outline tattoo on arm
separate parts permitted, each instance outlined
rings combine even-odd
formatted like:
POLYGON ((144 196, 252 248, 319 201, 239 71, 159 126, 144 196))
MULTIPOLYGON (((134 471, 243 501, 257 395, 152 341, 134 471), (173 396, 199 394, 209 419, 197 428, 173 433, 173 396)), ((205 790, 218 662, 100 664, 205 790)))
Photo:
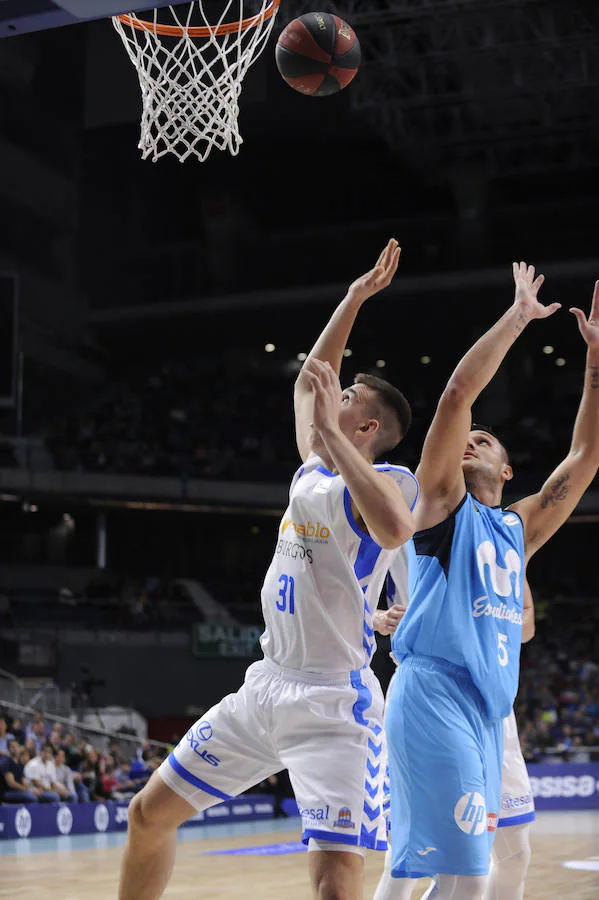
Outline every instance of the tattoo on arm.
POLYGON ((527 320, 525 316, 521 312, 515 325, 515 330, 518 335, 523 331, 527 324, 527 320))
POLYGON ((569 479, 569 474, 565 474, 558 477, 543 495, 540 503, 541 509, 545 509, 549 506, 555 506, 560 502, 564 500, 569 490, 569 486, 567 483, 569 479))
POLYGON ((594 365, 589 366, 591 374, 591 388, 595 389, 599 388, 599 366, 594 365))

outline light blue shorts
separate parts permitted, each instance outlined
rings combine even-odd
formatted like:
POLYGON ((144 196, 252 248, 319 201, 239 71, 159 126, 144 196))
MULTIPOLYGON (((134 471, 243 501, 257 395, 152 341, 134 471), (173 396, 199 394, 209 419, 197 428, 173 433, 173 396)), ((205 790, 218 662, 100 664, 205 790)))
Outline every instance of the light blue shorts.
POLYGON ((438 873, 458 875, 482 875, 488 873, 490 852, 500 811, 503 740, 503 721, 487 719, 482 698, 465 669, 443 660, 430 657, 407 657, 400 666, 388 704, 386 717, 391 799, 392 876, 398 878, 432 876, 438 873))

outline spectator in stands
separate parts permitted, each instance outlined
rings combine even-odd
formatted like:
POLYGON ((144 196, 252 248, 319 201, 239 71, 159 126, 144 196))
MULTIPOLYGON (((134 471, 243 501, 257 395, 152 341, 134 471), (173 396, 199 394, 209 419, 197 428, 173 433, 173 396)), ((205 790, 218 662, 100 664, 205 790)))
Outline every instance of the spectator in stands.
POLYGON ((27 739, 33 741, 34 751, 34 756, 38 756, 47 742, 47 733, 45 724, 43 720, 38 720, 32 724, 31 733, 28 735, 28 728, 26 729, 27 739))
POLYGON ((0 716, 0 758, 8 755, 8 741, 15 737, 14 733, 8 731, 7 721, 4 717, 0 716))
MULTIPOLYGON (((59 748, 55 755, 54 764, 55 762, 55 780, 61 800, 68 802, 75 803, 78 799, 73 772, 66 764, 65 751, 59 748)), ((82 784, 86 794, 87 791, 82 784)), ((86 798, 89 800, 89 793, 86 798)))
POLYGON ((53 756, 52 747, 48 744, 41 748, 40 754, 29 761, 25 767, 25 776, 32 784, 34 788, 39 790, 38 798, 40 802, 58 802, 61 798, 61 791, 56 781, 56 771, 53 756))
POLYGON ((140 778, 132 778, 129 764, 123 762, 116 768, 114 773, 117 785, 117 790, 121 799, 126 799, 130 798, 141 789, 148 779, 145 774, 140 778))
POLYGON ((10 729, 12 733, 18 742, 21 747, 25 744, 25 732, 22 726, 21 719, 17 717, 12 720, 12 724, 10 729))
POLYGON ((53 729, 50 734, 47 741, 52 747, 55 754, 61 747, 62 740, 61 735, 57 730, 53 729))
POLYGON ((39 725, 40 721, 44 726, 44 733, 46 733, 46 729, 42 714, 40 711, 36 710, 31 721, 26 728, 26 738, 33 737, 34 735, 34 729, 36 725, 39 725))
POLYGON ((125 758, 120 749, 119 741, 115 739, 110 739, 108 747, 108 753, 113 757, 116 766, 120 766, 125 763, 125 758))
POLYGON ((97 791, 101 791, 101 774, 99 763, 100 762, 99 755, 95 748, 91 747, 87 751, 79 769, 82 782, 87 789, 91 798, 97 799, 99 795, 97 791))
POLYGON ((82 761, 83 761, 83 755, 75 744, 75 735, 71 732, 67 732, 63 737, 61 747, 65 754, 66 759, 66 763, 73 771, 78 771, 82 761))
POLYGON ((15 738, 11 738, 8 742, 8 754, 0 760, 0 802, 15 803, 38 803, 38 796, 32 788, 24 774, 25 764, 28 760, 28 752, 21 749, 15 738))
POLYGON ((124 799, 118 792, 118 782, 115 776, 115 768, 114 761, 110 761, 105 763, 104 771, 101 778, 102 794, 105 799, 124 799))

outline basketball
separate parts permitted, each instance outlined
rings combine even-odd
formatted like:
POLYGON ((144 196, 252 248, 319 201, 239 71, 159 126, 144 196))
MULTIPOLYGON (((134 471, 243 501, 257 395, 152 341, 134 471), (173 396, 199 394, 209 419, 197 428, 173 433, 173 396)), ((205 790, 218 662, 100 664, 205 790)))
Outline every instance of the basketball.
POLYGON ((360 45, 354 30, 338 16, 327 13, 312 12, 292 20, 282 32, 276 45, 276 63, 282 77, 293 89, 307 95, 324 96, 336 93, 346 87, 356 75, 361 59, 360 45))

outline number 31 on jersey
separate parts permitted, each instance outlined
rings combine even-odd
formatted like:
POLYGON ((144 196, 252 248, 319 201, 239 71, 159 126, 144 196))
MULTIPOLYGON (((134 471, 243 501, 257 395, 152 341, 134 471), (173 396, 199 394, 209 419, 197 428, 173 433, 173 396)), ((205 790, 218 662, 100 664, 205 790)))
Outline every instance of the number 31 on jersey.
POLYGON ((280 590, 279 591, 279 600, 277 600, 276 605, 279 610, 283 612, 288 611, 290 615, 293 615, 295 611, 294 604, 294 578, 285 574, 282 574, 279 579, 280 590))

